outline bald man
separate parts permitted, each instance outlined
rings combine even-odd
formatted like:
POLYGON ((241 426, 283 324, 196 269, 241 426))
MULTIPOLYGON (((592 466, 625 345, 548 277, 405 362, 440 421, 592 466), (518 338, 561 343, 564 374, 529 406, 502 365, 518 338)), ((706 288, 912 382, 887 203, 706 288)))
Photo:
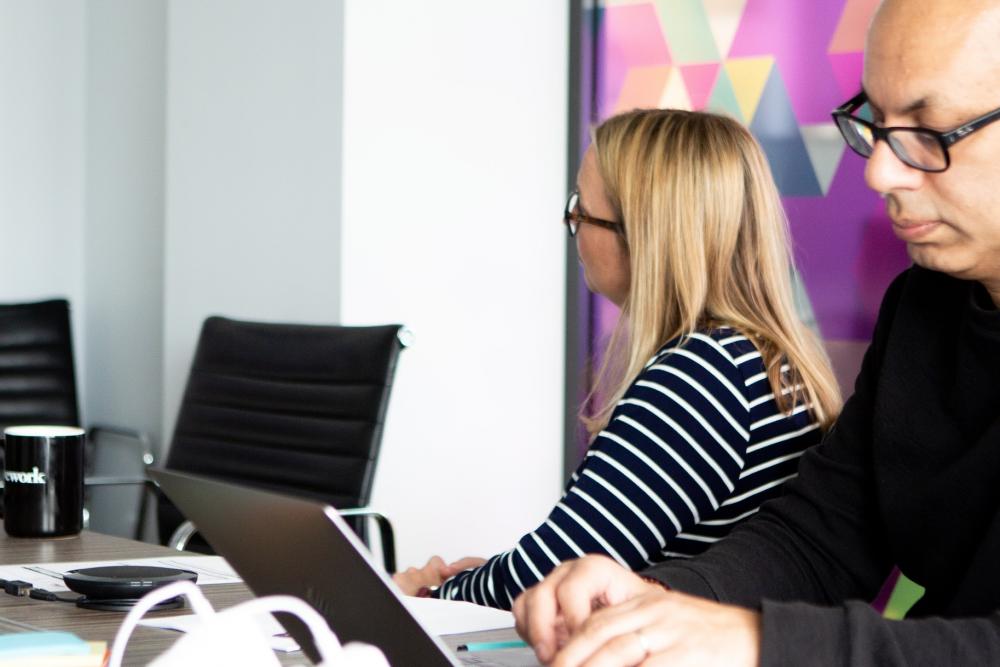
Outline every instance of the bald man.
POLYGON ((604 557, 588 557, 562 566, 515 602, 517 625, 543 662, 561 667, 643 665, 1000 665, 1000 246, 1000 122, 1000 0, 888 0, 879 7, 868 34, 862 93, 835 112, 835 119, 850 147, 867 159, 866 182, 885 197, 895 233, 905 242, 915 265, 890 285, 852 398, 824 442, 801 458, 800 473, 785 497, 764 506, 755 516, 699 558, 665 563, 637 576, 604 557), (868 605, 895 564, 927 590, 905 621, 885 621, 868 605), (871 106, 873 124, 854 115, 866 101, 871 106))

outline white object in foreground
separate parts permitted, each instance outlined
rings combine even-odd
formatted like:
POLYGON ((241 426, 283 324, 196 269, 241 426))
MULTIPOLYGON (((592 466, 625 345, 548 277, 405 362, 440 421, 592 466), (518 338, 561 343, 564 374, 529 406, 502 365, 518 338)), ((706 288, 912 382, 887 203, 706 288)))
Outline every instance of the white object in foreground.
POLYGON ((237 664, 243 667, 281 667, 270 647, 266 634, 260 630, 253 618, 264 613, 283 612, 297 616, 310 630, 322 667, 390 667, 380 649, 369 645, 354 643, 342 646, 321 616, 307 604, 290 596, 269 596, 248 601, 221 612, 215 611, 196 585, 182 580, 150 592, 127 614, 115 637, 108 667, 120 667, 128 640, 143 615, 159 602, 180 595, 186 596, 200 623, 153 661, 149 667, 186 667, 190 665, 222 665, 237 664))
MULTIPOLYGON (((466 602, 424 598, 406 597, 404 601, 408 609, 431 634, 443 635, 511 628, 515 625, 511 612, 481 606, 466 602)), ((279 622, 270 615, 262 615, 254 619, 259 631, 270 638, 269 644, 272 649, 283 652, 291 652, 299 649, 297 643, 287 635, 279 622)), ((160 616, 140 620, 139 625, 188 633, 200 623, 198 616, 187 614, 171 616, 160 616)))

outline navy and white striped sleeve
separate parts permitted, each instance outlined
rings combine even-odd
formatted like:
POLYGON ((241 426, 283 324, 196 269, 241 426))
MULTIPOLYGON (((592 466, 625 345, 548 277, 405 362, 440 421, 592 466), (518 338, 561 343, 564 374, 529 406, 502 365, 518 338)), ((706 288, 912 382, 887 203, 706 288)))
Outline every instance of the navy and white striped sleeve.
POLYGON ((635 571, 661 559, 666 543, 712 513, 731 494, 739 478, 749 438, 749 410, 743 378, 732 356, 713 337, 695 332, 683 344, 654 359, 630 387, 614 412, 608 427, 597 436, 568 485, 565 493, 541 526, 521 538, 512 550, 496 555, 480 567, 467 570, 450 579, 438 590, 438 596, 509 609, 517 595, 537 582, 562 561, 588 554, 605 554, 635 571))

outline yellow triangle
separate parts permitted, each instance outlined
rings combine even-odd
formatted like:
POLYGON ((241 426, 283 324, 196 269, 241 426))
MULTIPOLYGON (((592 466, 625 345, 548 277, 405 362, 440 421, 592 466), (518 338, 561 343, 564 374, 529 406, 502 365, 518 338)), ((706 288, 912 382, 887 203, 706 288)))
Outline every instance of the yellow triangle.
POLYGON ((678 67, 671 67, 669 75, 658 105, 659 108, 665 108, 687 110, 691 110, 691 104, 689 95, 680 70, 678 67))
POLYGON ((744 119, 748 125, 752 122, 754 114, 774 63, 774 56, 735 59, 727 60, 724 65, 731 81, 736 98, 744 119))
POLYGON ((747 0, 703 0, 703 4, 707 18, 721 58, 725 59, 728 54, 740 23, 747 0))

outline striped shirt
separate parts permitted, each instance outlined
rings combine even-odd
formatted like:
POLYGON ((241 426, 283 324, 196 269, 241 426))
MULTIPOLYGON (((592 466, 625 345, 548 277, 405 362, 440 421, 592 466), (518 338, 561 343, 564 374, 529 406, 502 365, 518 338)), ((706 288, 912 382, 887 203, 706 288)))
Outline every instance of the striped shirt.
POLYGON ((604 554, 635 571, 668 558, 694 556, 726 535, 736 524, 754 514, 762 502, 780 495, 783 484, 796 475, 798 459, 806 448, 818 442, 821 435, 819 424, 802 403, 789 415, 779 411, 760 354, 751 341, 731 328, 718 328, 668 342, 644 368, 613 411, 609 424, 595 439, 567 485, 565 493, 542 524, 520 539, 514 549, 494 556, 482 566, 465 571, 446 581, 436 593, 441 597, 509 609, 517 595, 540 580, 560 562, 589 554, 604 554))

